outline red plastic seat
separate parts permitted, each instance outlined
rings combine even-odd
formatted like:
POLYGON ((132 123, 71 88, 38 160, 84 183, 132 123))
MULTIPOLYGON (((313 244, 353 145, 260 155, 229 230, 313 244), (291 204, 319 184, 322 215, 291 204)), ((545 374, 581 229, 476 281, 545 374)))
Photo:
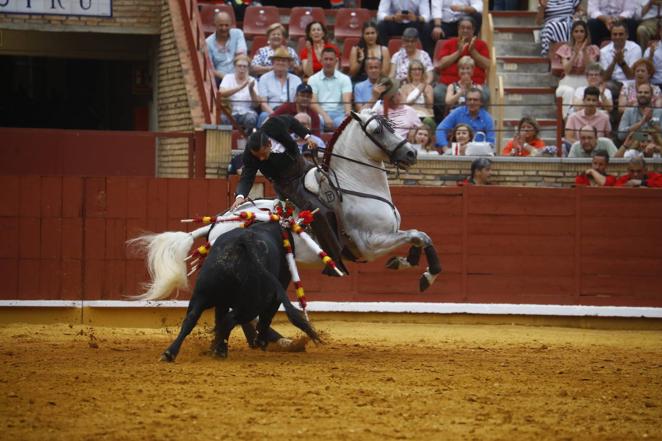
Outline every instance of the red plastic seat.
POLYGON ((226 12, 230 15, 232 22, 232 27, 236 27, 236 22, 234 10, 230 5, 222 3, 217 4, 201 3, 198 6, 202 24, 202 29, 206 37, 216 31, 216 28, 214 24, 214 17, 216 13, 221 11, 226 12))
POLYGON ((257 35, 252 38, 250 48, 250 56, 252 59, 255 55, 258 49, 267 45, 268 44, 268 40, 266 36, 267 35, 257 35))
POLYGON ((336 14, 334 29, 334 36, 337 41, 349 37, 361 37, 362 31, 363 23, 369 21, 372 17, 371 13, 368 9, 360 8, 349 8, 347 9, 339 9, 336 14))
POLYGON ((306 26, 311 22, 318 21, 326 26, 326 19, 324 9, 319 7, 293 7, 290 12, 288 29, 289 37, 293 39, 303 36, 305 37, 305 32, 306 26))
POLYGON ((251 6, 245 9, 243 24, 243 31, 246 38, 251 38, 258 35, 266 35, 266 31, 269 26, 274 23, 280 22, 280 17, 278 8, 274 6, 251 6))

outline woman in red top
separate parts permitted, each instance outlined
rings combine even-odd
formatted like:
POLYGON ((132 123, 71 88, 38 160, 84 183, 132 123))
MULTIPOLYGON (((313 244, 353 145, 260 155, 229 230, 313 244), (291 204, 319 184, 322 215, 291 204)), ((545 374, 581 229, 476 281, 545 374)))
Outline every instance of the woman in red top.
POLYGON ((538 137, 540 129, 536 120, 532 117, 523 117, 518 124, 517 133, 513 139, 507 143, 502 153, 503 156, 538 156, 545 146, 544 142, 540 139, 538 137))
POLYGON ((338 47, 327 41, 327 29, 320 21, 311 21, 306 28, 306 40, 305 47, 301 50, 300 57, 302 62, 303 72, 306 77, 309 77, 322 69, 321 59, 322 57, 322 50, 327 47, 334 49, 339 60, 340 54, 338 47))

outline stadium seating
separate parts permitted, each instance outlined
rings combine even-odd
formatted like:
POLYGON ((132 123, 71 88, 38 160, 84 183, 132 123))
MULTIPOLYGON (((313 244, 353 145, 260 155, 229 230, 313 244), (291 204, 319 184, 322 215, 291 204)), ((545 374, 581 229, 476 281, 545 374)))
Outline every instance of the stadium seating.
POLYGON ((290 12, 288 29, 289 37, 293 39, 303 36, 305 36, 305 29, 308 24, 313 21, 318 21, 325 25, 326 25, 325 9, 318 7, 293 7, 290 12))
POLYGON ((280 16, 278 8, 274 6, 249 6, 245 11, 243 26, 244 35, 248 39, 252 39, 254 36, 266 34, 266 30, 271 24, 280 22, 280 16))
POLYGON ((343 46, 340 63, 341 69, 345 74, 349 71, 350 63, 350 55, 352 47, 357 45, 359 41, 359 37, 348 37, 344 39, 343 46))
POLYGON ((363 23, 368 21, 372 18, 372 14, 368 9, 358 8, 351 9, 339 9, 336 15, 334 29, 334 36, 336 41, 350 37, 361 37, 363 23))
POLYGON ((268 44, 268 40, 266 36, 267 35, 257 35, 252 38, 250 46, 250 50, 249 54, 252 59, 255 55, 258 49, 267 45, 268 44))
POLYGON ((214 17, 217 12, 223 11, 228 13, 232 20, 232 27, 236 27, 236 22, 234 10, 231 6, 223 3, 215 4, 210 4, 202 3, 197 6, 201 17, 203 33, 207 36, 215 32, 214 17))

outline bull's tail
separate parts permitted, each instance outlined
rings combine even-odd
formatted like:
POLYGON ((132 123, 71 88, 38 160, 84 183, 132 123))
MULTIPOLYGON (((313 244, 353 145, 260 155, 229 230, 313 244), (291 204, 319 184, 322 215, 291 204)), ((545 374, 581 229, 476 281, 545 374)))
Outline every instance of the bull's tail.
POLYGON ((186 258, 193 244, 194 240, 205 235, 210 228, 206 225, 190 233, 182 232, 166 232, 158 234, 146 234, 127 241, 128 245, 135 248, 144 253, 151 281, 143 285, 146 291, 140 295, 131 297, 136 300, 158 300, 167 298, 175 289, 188 289, 188 284, 186 258))
POLYGON ((255 262, 255 269, 258 273, 256 277, 251 278, 254 280, 268 280, 271 288, 276 290, 278 300, 283 304, 287 316, 291 323, 308 335, 313 342, 318 343, 322 343, 321 338, 302 312, 293 305, 289 299, 285 290, 276 276, 269 272, 260 264, 260 260, 257 251, 257 247, 254 234, 250 230, 246 230, 246 234, 242 235, 238 243, 243 246, 252 262, 255 262))

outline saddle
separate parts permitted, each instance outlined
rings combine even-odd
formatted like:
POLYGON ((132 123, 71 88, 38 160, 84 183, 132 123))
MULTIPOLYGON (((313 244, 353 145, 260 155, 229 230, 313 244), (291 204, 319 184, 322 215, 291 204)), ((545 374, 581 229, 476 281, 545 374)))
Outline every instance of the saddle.
POLYGON ((339 188, 332 183, 331 178, 328 173, 322 170, 318 167, 314 167, 307 171, 304 177, 304 188, 309 192, 316 196, 319 202, 335 214, 335 218, 336 234, 340 241, 343 247, 342 254, 344 258, 354 262, 361 262, 365 261, 357 246, 347 233, 344 227, 345 223, 343 218, 341 209, 342 199, 342 194, 339 188))

